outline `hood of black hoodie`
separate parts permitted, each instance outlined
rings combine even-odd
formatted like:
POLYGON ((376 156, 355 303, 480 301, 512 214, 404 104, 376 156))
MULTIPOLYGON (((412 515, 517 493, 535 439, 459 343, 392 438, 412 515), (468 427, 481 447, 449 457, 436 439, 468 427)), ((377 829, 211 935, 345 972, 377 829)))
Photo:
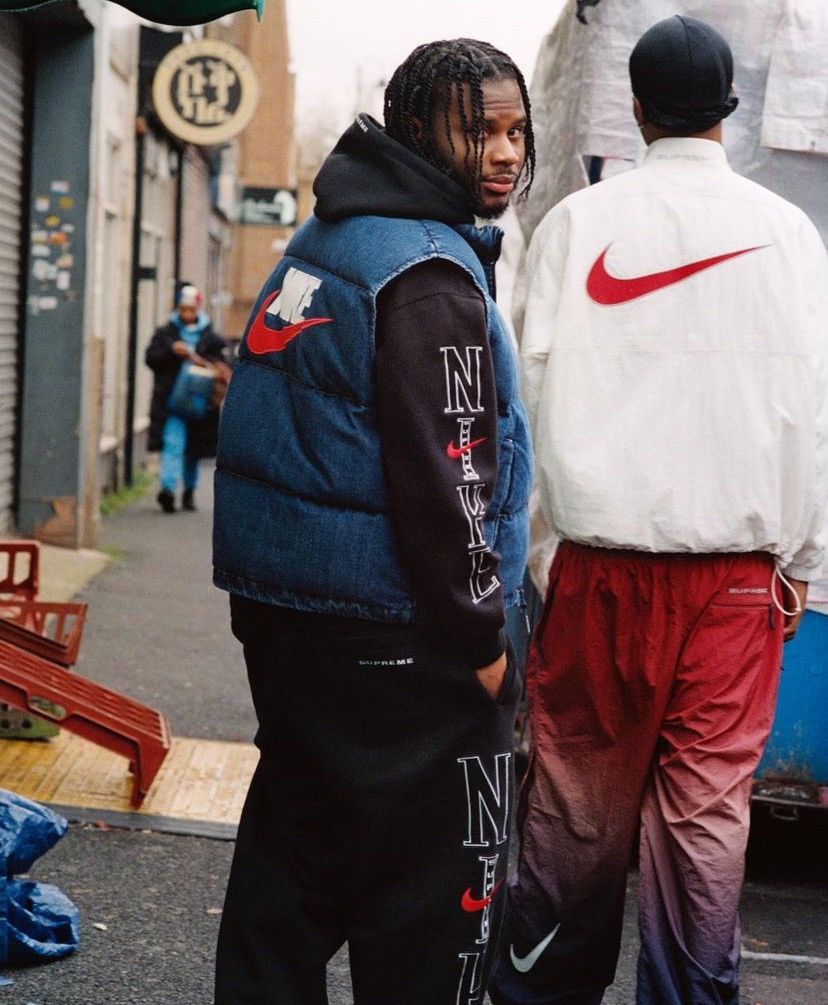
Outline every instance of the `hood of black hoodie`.
POLYGON ((410 219, 432 219, 448 224, 473 223, 474 215, 471 198, 462 186, 414 152, 392 138, 369 116, 361 114, 342 136, 323 164, 312 186, 316 197, 315 215, 327 223, 354 216, 371 215, 410 219))

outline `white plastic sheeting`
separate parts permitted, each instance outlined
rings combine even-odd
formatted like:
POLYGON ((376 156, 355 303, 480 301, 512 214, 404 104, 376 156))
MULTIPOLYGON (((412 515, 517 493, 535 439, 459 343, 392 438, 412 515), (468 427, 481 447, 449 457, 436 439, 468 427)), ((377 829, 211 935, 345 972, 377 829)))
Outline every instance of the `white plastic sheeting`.
POLYGON ((824 0, 798 0, 785 4, 783 15, 775 36, 770 61, 765 98, 761 140, 763 146, 792 151, 828 155, 828 6, 824 0))
POLYGON ((536 135, 538 166, 535 187, 519 213, 527 240, 548 209, 563 197, 588 183, 583 158, 593 156, 625 160, 630 166, 639 163, 645 149, 632 115, 628 57, 638 38, 657 21, 679 12, 713 24, 730 42, 735 56, 735 88, 741 104, 725 124, 725 145, 732 167, 801 206, 812 218, 828 243, 828 66, 828 2, 824 0, 632 0, 602 0, 597 7, 587 8, 588 26, 576 21, 576 0, 569 0, 549 35, 542 42, 530 90, 536 135))

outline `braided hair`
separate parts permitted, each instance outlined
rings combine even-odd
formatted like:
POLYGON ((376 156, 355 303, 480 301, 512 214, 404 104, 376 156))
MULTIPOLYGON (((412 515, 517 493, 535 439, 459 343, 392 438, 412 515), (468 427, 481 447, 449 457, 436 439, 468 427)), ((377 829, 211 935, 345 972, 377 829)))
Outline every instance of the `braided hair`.
POLYGON ((530 113, 530 100, 522 73, 510 57, 487 42, 462 38, 428 43, 417 47, 393 74, 384 94, 384 117, 387 134, 442 170, 448 170, 435 142, 434 121, 442 120, 450 148, 454 156, 449 113, 452 94, 456 94, 461 127, 468 139, 465 157, 468 178, 477 191, 482 175, 485 132, 485 108, 482 87, 484 80, 513 80, 517 83, 526 113, 525 140, 525 160, 522 170, 525 180, 519 198, 526 198, 534 176, 535 148, 530 113), (469 88, 470 102, 465 101, 464 89, 469 88))

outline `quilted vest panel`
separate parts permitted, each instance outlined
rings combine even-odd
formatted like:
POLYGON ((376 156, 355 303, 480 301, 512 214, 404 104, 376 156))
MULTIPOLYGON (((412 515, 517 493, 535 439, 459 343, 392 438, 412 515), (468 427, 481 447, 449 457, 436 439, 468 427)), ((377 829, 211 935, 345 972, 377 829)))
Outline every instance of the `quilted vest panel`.
POLYGON ((328 224, 312 218, 297 232, 263 290, 251 316, 223 409, 215 483, 214 580, 217 586, 252 599, 302 610, 405 623, 417 617, 416 594, 401 561, 390 517, 374 398, 376 296, 390 280, 415 264, 439 256, 465 268, 485 297, 498 400, 499 475, 484 525, 487 544, 500 553, 505 605, 517 602, 525 561, 528 533, 527 505, 531 479, 530 447, 512 347, 491 295, 486 270, 470 242, 490 244, 497 240, 495 228, 450 227, 441 223, 365 216, 328 224), (263 323, 268 310, 283 326, 277 331, 263 323))

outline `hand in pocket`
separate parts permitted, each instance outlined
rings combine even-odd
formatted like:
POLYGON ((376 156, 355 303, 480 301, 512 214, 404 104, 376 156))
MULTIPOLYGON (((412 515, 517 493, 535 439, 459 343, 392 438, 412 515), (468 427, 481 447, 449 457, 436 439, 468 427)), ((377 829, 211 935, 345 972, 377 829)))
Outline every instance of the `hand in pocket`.
POLYGON ((477 679, 494 701, 498 700, 507 666, 507 656, 505 652, 492 663, 476 671, 477 679))

